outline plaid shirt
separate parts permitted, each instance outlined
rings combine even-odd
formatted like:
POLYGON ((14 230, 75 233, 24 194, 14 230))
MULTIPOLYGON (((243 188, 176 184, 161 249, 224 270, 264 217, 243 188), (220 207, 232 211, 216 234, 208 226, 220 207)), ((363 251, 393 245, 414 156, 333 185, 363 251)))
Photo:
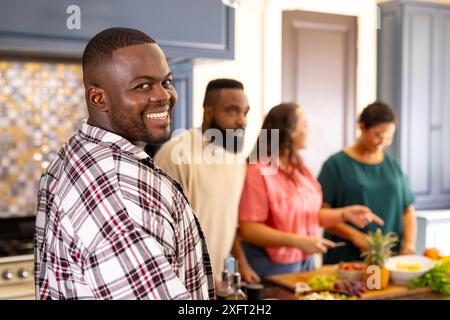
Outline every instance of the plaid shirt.
POLYGON ((78 132, 62 148, 55 159, 43 173, 39 186, 35 241, 35 272, 36 296, 40 299, 214 299, 214 291, 211 267, 205 240, 199 223, 188 203, 179 185, 157 166, 144 151, 116 134, 91 126, 83 122, 78 132))

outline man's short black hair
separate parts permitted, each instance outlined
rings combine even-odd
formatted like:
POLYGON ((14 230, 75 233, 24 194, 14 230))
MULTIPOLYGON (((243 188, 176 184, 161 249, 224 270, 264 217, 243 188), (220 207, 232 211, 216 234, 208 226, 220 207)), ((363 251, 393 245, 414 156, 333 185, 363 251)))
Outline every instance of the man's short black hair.
POLYGON ((243 84, 239 81, 232 79, 223 78, 221 79, 216 79, 209 82, 205 91, 222 89, 229 88, 233 88, 242 89, 243 91, 244 87, 243 84))
POLYGON ((219 96, 218 93, 220 89, 239 89, 244 90, 243 84, 239 81, 232 79, 223 78, 219 79, 216 79, 209 82, 206 89, 203 105, 205 107, 206 105, 210 106, 214 106, 217 104, 219 96))
POLYGON ((111 59, 113 51, 121 48, 148 43, 157 43, 151 37, 141 31, 135 29, 120 27, 113 27, 102 31, 95 35, 87 44, 82 57, 82 66, 84 71, 91 65, 97 65, 106 62, 111 59))

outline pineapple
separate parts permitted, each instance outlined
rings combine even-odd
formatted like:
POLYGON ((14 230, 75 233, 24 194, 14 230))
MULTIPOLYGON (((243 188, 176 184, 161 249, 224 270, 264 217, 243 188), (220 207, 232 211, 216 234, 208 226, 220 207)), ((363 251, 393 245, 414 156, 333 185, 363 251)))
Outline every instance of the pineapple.
POLYGON ((399 240, 398 236, 394 232, 390 232, 383 236, 381 229, 379 227, 374 234, 369 232, 368 236, 369 246, 369 250, 362 253, 361 257, 364 257, 364 260, 367 265, 371 265, 384 266, 385 262, 392 254, 392 250, 395 246, 399 240))
MULTIPOLYGON (((399 239, 397 235, 393 232, 390 232, 383 236, 381 229, 379 227, 374 234, 369 231, 368 237, 369 245, 369 249, 361 254, 361 257, 364 257, 364 262, 369 266, 374 265, 380 267, 380 282, 381 286, 376 289, 383 289, 387 288, 389 281, 389 270, 384 266, 386 261, 392 254, 392 250, 395 246, 399 239)), ((367 280, 371 275, 366 271, 364 278, 367 284, 367 280)))

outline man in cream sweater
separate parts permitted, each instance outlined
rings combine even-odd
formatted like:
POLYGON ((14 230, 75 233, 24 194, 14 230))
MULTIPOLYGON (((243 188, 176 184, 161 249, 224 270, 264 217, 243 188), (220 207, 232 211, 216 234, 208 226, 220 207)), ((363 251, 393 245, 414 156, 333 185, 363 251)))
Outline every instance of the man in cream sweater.
POLYGON ((154 157, 156 164, 167 172, 180 183, 203 228, 211 259, 212 267, 216 281, 220 280, 220 273, 223 267, 223 261, 231 252, 240 262, 240 271, 245 281, 252 283, 260 280, 248 264, 242 251, 236 231, 238 226, 238 208, 242 189, 245 177, 245 156, 241 153, 249 106, 242 82, 230 79, 217 79, 210 82, 207 87, 203 104, 204 110, 202 128, 194 128, 174 138, 161 147, 154 157))

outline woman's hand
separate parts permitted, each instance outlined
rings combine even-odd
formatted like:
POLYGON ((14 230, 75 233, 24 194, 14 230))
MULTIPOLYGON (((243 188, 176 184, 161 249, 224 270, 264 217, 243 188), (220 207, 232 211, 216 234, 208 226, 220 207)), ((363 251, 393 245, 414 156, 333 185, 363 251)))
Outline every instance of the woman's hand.
POLYGON ((359 232, 353 238, 352 236, 351 242, 358 248, 360 252, 364 252, 368 250, 369 250, 370 246, 368 239, 368 237, 366 234, 359 232))
POLYGON ((368 208, 364 206, 358 205, 353 205, 342 208, 342 219, 345 221, 350 222, 360 228, 364 227, 368 224, 374 222, 381 226, 385 223, 381 218, 376 215, 368 208))
POLYGON ((242 280, 250 284, 253 284, 260 283, 261 279, 260 278, 253 269, 248 263, 242 263, 239 268, 239 271, 242 277, 242 280))
POLYGON ((416 253, 416 248, 414 244, 404 244, 401 248, 399 254, 402 255, 412 255, 416 253))
POLYGON ((318 253, 326 253, 328 249, 329 248, 333 248, 335 247, 335 243, 329 240, 322 238, 315 237, 309 236, 300 236, 302 237, 298 237, 298 239, 296 247, 307 253, 311 254, 318 253))

